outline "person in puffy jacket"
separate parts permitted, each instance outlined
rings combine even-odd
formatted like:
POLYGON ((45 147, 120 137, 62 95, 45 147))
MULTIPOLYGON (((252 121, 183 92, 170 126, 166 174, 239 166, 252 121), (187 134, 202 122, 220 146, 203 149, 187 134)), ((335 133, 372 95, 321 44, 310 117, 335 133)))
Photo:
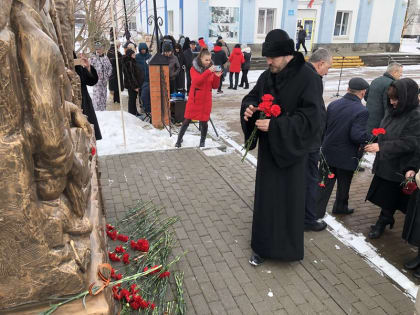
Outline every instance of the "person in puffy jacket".
MULTIPOLYGON (((218 42, 214 47, 212 57, 213 64, 216 66, 220 66, 223 73, 224 68, 224 64, 228 61, 228 59, 223 49, 222 48, 222 43, 218 42)), ((217 93, 223 93, 222 89, 223 77, 223 75, 220 80, 219 89, 218 87, 217 93)))
POLYGON ((241 44, 236 44, 229 58, 230 63, 229 74, 230 86, 227 88, 236 90, 238 85, 239 75, 241 71, 241 67, 242 65, 245 61, 244 56, 241 50, 240 45, 241 44), (235 85, 233 88, 233 74, 235 74, 235 85))
POLYGON ((176 80, 181 68, 177 56, 174 55, 174 50, 173 52, 174 47, 172 46, 171 42, 167 41, 164 41, 163 46, 163 55, 167 57, 168 59, 169 66, 170 88, 170 92, 171 94, 175 92, 176 90, 176 80))
POLYGON ((211 54, 208 49, 202 48, 198 56, 193 61, 193 65, 191 69, 191 76, 192 82, 189 97, 186 106, 184 117, 185 118, 181 127, 175 147, 181 147, 183 137, 192 119, 200 121, 200 128, 201 132, 200 147, 204 147, 208 128, 208 120, 209 120, 212 107, 212 89, 218 88, 220 79, 222 72, 216 72, 216 68, 212 64, 211 54))
POLYGON ((138 48, 139 53, 137 53, 135 58, 136 62, 140 69, 142 69, 144 73, 144 82, 149 82, 149 67, 148 63, 149 59, 153 56, 149 53, 149 49, 146 43, 142 42, 143 43, 139 43, 138 48))
POLYGON ((245 61, 242 65, 242 74, 241 81, 239 87, 243 87, 245 89, 249 89, 248 75, 247 77, 247 75, 250 68, 251 56, 251 49, 250 47, 246 47, 242 50, 244 57, 245 61))

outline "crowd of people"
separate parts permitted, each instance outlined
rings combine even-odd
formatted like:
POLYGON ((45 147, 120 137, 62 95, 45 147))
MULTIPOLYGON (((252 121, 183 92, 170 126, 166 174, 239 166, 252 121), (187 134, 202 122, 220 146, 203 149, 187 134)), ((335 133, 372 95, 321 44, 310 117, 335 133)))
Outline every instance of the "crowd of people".
POLYGON ((332 66, 332 56, 328 50, 321 48, 314 51, 307 62, 298 50, 302 40, 296 46, 285 31, 278 29, 268 32, 262 47, 262 55, 266 57, 269 69, 262 73, 253 89, 244 97, 241 107, 241 123, 246 141, 252 141, 251 150, 258 143, 258 158, 251 245, 253 253, 249 261, 254 266, 260 265, 267 258, 293 261, 303 259, 303 231, 323 231, 327 225, 323 220, 332 191, 337 181, 336 197, 331 213, 350 216, 356 210, 349 207, 349 193, 353 175, 359 171, 365 153, 375 153, 375 159, 372 171, 374 175, 365 199, 380 208, 378 219, 368 232, 369 239, 380 238, 388 225, 392 228, 394 224, 394 215, 397 210, 407 214, 402 237, 411 244, 419 248, 418 256, 404 264, 406 269, 415 269, 414 276, 420 279, 420 194, 415 183, 420 184, 420 124, 419 85, 411 78, 401 78, 403 67, 397 63, 391 63, 383 75, 369 83, 361 77, 352 78, 348 83, 347 93, 341 98, 325 106, 323 99, 323 87, 322 78, 332 66), (281 107, 281 115, 267 115, 267 101, 281 107), (258 136, 253 136, 256 127, 258 136))
MULTIPOLYGON (((207 132, 207 122, 210 118, 211 106, 212 101, 207 94, 202 96, 196 93, 191 97, 191 86, 195 92, 201 84, 200 76, 195 76, 209 69, 215 75, 218 86, 216 88, 218 93, 223 93, 222 84, 229 72, 229 89, 237 89, 238 87, 249 88, 247 74, 250 68, 251 54, 251 49, 237 44, 231 52, 228 46, 220 35, 211 51, 202 36, 197 42, 181 35, 177 42, 173 36, 167 35, 160 40, 160 50, 167 59, 169 67, 170 94, 180 92, 190 96, 186 109, 186 114, 176 146, 181 147, 182 138, 191 120, 199 120, 201 133, 200 146, 204 146, 207 132), (194 112, 202 111, 197 116, 194 112), (240 81, 239 73, 243 73, 240 81), (208 63, 206 57, 210 56, 208 63), (194 77, 197 82, 193 82, 194 77)), ((140 42, 137 47, 133 42, 126 42, 123 46, 124 54, 120 52, 121 44, 118 40, 111 44, 106 54, 104 44, 100 42, 95 42, 95 51, 89 58, 83 54, 79 55, 81 61, 76 68, 82 80, 84 104, 83 110, 91 123, 95 125, 96 139, 101 140, 100 130, 95 111, 106 111, 107 96, 108 88, 111 93, 114 103, 120 103, 120 93, 126 89, 129 95, 128 104, 128 112, 144 120, 151 117, 150 85, 149 78, 149 63, 152 57, 146 42, 140 42), (86 87, 88 85, 93 86, 93 98, 91 98, 86 87), (120 82, 118 82, 117 67, 119 71, 120 82)), ((214 86, 212 80, 210 86, 214 86)))

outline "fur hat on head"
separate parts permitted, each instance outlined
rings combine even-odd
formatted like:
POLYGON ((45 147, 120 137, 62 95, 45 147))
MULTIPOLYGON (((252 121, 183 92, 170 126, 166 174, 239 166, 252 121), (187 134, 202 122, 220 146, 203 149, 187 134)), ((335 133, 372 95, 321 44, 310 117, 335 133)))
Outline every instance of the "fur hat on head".
POLYGON ((275 29, 271 31, 266 35, 265 41, 262 46, 262 56, 269 57, 275 57, 292 55, 295 51, 295 47, 294 42, 284 30, 280 29, 275 29))
POLYGON ((131 57, 132 54, 136 54, 135 53, 132 49, 128 48, 126 51, 126 56, 131 57))

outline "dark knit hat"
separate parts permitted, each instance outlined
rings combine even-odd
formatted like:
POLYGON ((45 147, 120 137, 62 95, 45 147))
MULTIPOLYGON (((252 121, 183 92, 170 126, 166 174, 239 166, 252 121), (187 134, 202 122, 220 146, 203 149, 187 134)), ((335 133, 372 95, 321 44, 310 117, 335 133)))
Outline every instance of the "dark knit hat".
POLYGON ((135 53, 132 49, 127 49, 126 52, 126 56, 132 57, 131 56, 132 54, 136 54, 135 53))
POLYGON ((356 77, 350 80, 348 85, 350 89, 355 90, 364 90, 369 88, 369 85, 367 81, 362 78, 356 77))
POLYGON ((262 56, 269 57, 275 57, 291 55, 295 52, 295 47, 294 42, 288 35, 284 30, 279 29, 275 29, 271 31, 266 35, 265 41, 262 46, 262 56))

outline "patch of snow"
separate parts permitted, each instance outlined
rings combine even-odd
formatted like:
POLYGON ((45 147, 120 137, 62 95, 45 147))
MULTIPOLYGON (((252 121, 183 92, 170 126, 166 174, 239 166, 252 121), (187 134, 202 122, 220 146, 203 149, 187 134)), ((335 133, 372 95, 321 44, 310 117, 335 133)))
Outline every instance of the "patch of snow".
POLYGON ((203 150, 203 153, 207 156, 211 156, 209 157, 216 156, 230 154, 235 151, 234 150, 233 148, 226 148, 225 152, 218 148, 210 148, 212 149, 207 149, 203 150))
POLYGON ((269 287, 269 291, 267 295, 270 297, 273 297, 273 293, 271 289, 269 287))
POLYGON ((337 245, 335 245, 335 248, 338 250, 341 248, 337 245))
POLYGON ((420 54, 420 43, 417 43, 417 40, 412 38, 404 38, 402 41, 400 48, 400 52, 402 52, 420 54))
MULTIPOLYGON (((103 139, 97 142, 97 151, 100 156, 128 153, 150 151, 173 149, 177 138, 176 133, 170 137, 166 129, 160 130, 154 128, 149 124, 124 111, 124 116, 126 136, 126 148, 124 144, 121 117, 121 111, 97 111, 96 114, 100 127, 103 139)), ((193 135, 187 131, 183 139, 182 147, 187 148, 198 147, 200 139, 200 135, 193 135)), ((206 147, 213 148, 221 145, 209 137, 206 141, 206 147)), ((189 129, 195 128, 191 125, 189 129)))
POLYGON ((315 261, 313 262, 317 264, 318 263, 317 260, 313 260, 315 261))

